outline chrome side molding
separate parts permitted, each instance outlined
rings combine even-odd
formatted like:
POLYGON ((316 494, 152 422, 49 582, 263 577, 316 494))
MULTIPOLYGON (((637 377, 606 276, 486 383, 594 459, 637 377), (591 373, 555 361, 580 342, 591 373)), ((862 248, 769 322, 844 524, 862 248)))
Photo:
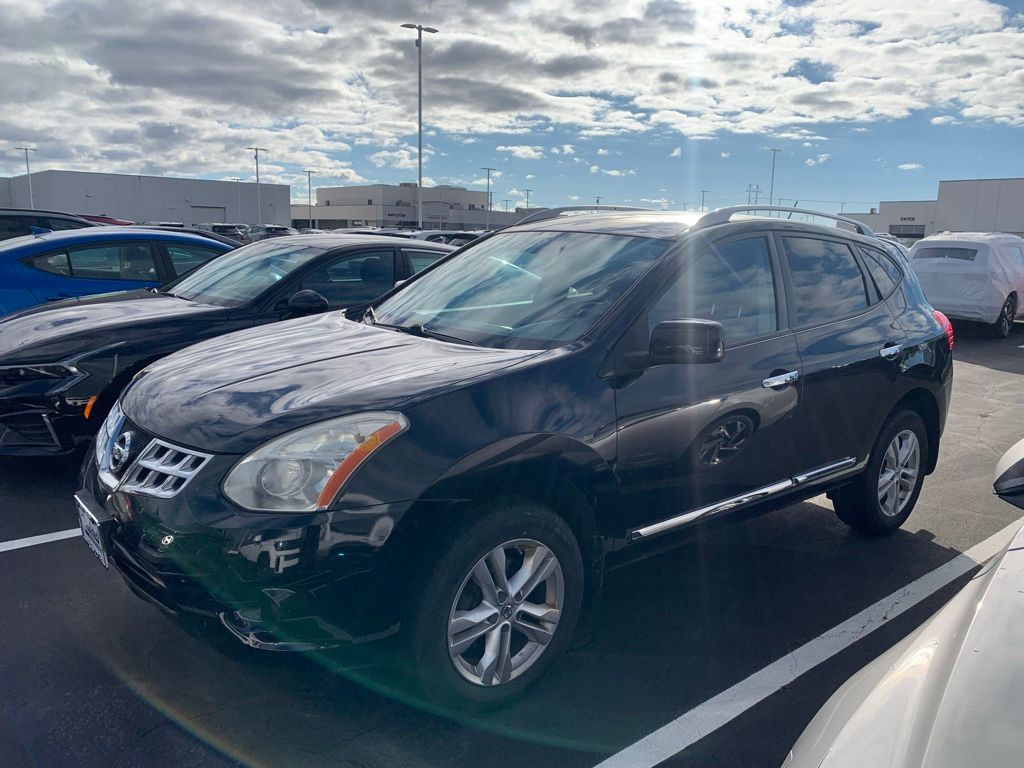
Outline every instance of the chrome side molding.
POLYGON ((706 517, 710 517, 760 501, 800 486, 821 480, 854 467, 858 461, 853 457, 847 457, 842 459, 806 472, 709 505, 630 531, 628 538, 632 542, 658 535, 706 517))

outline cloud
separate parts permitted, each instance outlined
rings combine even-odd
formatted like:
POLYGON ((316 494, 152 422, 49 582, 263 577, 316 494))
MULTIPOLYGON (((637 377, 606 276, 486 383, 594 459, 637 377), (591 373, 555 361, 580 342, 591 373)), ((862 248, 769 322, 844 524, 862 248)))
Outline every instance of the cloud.
POLYGON ((731 157, 731 152, 720 152, 720 158, 725 159, 727 159, 731 157))
POLYGON ((574 145, 570 144, 564 144, 560 146, 554 146, 549 149, 553 154, 574 155, 575 151, 574 145))
POLYGON ((831 159, 831 155, 827 153, 821 153, 812 158, 807 158, 804 162, 805 165, 809 167, 813 167, 821 165, 827 162, 831 159))
POLYGON ((914 171, 918 170, 923 169, 923 165, 919 163, 903 163, 898 165, 899 170, 906 171, 914 171))
POLYGON ((533 174, 528 174, 525 176, 526 180, 531 180, 535 178, 535 175, 533 174))
POLYGON ((543 147, 539 146, 519 145, 501 145, 496 147, 496 151, 502 152, 506 152, 519 159, 526 159, 535 160, 544 158, 543 147))
POLYGON ((664 197, 658 198, 641 198, 640 202, 646 203, 657 206, 663 209, 667 208, 669 203, 668 199, 664 197))
POLYGON ((571 201, 578 201, 580 200, 580 196, 578 195, 569 195, 567 199, 571 201))
MULTIPOLYGON (((407 147, 396 150, 382 150, 367 156, 371 163, 376 166, 404 170, 414 169, 418 167, 416 149, 412 147, 407 147)), ((428 163, 433 151, 425 147, 423 157, 424 166, 428 163)))
POLYGON ((595 153, 599 156, 608 156, 610 153, 608 149, 604 148, 598 148, 595 153))
POLYGON ((947 115, 939 115, 931 118, 930 123, 937 126, 955 124, 959 123, 953 116, 947 115))
POLYGON ((670 152, 669 157, 676 158, 680 158, 682 155, 682 148, 679 146, 677 146, 670 152))
POLYGON ((614 177, 636 176, 637 173, 635 169, 606 169, 596 165, 591 165, 588 171, 592 174, 601 174, 614 177))

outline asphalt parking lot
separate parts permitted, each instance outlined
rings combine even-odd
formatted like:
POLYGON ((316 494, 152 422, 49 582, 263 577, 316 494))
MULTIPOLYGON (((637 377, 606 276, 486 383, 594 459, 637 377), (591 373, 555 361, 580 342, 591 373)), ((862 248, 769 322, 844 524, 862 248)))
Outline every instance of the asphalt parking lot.
POLYGON ((76 488, 76 460, 0 460, 0 755, 4 766, 492 766, 592 766, 628 748, 619 760, 640 764, 645 753, 629 746, 691 710, 699 714, 679 721, 684 749, 663 762, 675 766, 777 766, 812 715, 848 676, 928 618, 969 576, 954 579, 846 647, 750 706, 732 701, 737 716, 707 733, 707 702, 743 681, 1007 527, 1020 513, 991 495, 991 477, 996 461, 1024 432, 1024 325, 1000 342, 958 326, 954 395, 937 471, 927 481, 916 510, 901 532, 873 540, 853 533, 838 521, 824 497, 768 515, 692 535, 676 547, 609 573, 602 606, 571 652, 527 698, 506 710, 473 718, 432 710, 393 693, 372 652, 344 658, 268 654, 201 639, 132 595, 115 572, 105 570, 76 536, 6 550, 2 544, 75 528, 77 519, 69 498, 76 488))

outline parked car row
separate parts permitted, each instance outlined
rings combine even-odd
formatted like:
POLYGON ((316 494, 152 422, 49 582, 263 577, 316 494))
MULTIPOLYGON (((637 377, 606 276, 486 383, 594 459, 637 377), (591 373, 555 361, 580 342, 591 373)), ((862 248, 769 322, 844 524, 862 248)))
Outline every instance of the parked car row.
POLYGON ((430 241, 347 234, 295 235, 256 242, 219 257, 161 288, 56 303, 0 319, 0 454, 69 451, 95 433, 75 499, 84 537, 104 564, 115 567, 136 594, 175 615, 202 615, 247 646, 294 651, 387 637, 404 644, 413 676, 434 699, 489 705, 520 694, 560 657, 586 607, 595 604, 605 566, 649 552, 648 543, 710 521, 736 519, 827 492, 843 522, 868 533, 889 533, 907 520, 936 461, 951 389, 952 341, 949 322, 929 305, 912 270, 872 236, 777 218, 736 218, 730 209, 706 213, 604 212, 558 218, 552 211, 454 250, 430 241))

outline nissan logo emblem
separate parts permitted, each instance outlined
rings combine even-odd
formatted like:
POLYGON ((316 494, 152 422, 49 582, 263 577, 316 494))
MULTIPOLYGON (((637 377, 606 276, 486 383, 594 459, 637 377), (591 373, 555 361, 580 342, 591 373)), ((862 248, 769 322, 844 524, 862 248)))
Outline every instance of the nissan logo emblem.
POLYGON ((111 470, 116 472, 122 469, 130 453, 133 434, 130 430, 121 434, 114 444, 111 451, 110 464, 111 470))

